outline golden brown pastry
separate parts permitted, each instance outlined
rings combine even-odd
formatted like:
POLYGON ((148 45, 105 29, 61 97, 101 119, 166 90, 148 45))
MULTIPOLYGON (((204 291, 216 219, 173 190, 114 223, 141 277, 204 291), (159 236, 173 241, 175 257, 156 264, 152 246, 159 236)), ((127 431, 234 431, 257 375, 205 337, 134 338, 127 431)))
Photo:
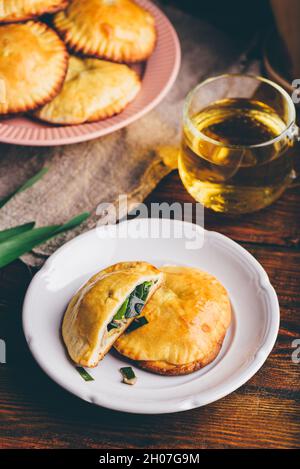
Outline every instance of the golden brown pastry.
POLYGON ((231 308, 229 298, 225 289, 217 279, 211 275, 194 268, 169 266, 161 269, 164 273, 164 282, 147 303, 142 314, 148 320, 147 324, 131 332, 123 334, 114 345, 118 352, 133 360, 143 368, 159 374, 170 375, 178 375, 187 374, 202 368, 213 360, 218 354, 231 319, 231 308))
POLYGON ((92 277, 74 296, 68 306, 63 321, 62 332, 64 341, 70 356, 75 363, 89 367, 95 367, 112 346, 114 342, 140 313, 145 303, 159 286, 163 275, 155 267, 145 262, 122 262, 103 270, 92 277))
POLYGON ((71 0, 68 8, 55 16, 54 21, 55 26, 70 48, 77 52, 87 55, 120 62, 133 62, 145 60, 150 56, 155 46, 156 34, 153 16, 134 2, 130 0, 71 0))
POLYGON ((47 103, 56 96, 62 86, 67 70, 68 57, 66 47, 56 33, 44 24, 39 22, 30 21, 23 24, 8 24, 0 27, 0 79, 3 84, 4 98, 0 103, 0 115, 29 111, 47 103))
POLYGON ((83 59, 72 56, 70 56, 68 72, 61 92, 47 105, 36 111, 35 116, 42 120, 52 123, 59 124, 80 124, 86 122, 92 122, 109 117, 122 111, 135 97, 140 89, 140 81, 136 73, 126 65, 106 61, 97 59, 83 59))
POLYGON ((65 8, 68 4, 68 0, 0 0, 0 23, 5 23, 23 21, 29 19, 34 18, 46 13, 52 13, 57 12, 65 8))

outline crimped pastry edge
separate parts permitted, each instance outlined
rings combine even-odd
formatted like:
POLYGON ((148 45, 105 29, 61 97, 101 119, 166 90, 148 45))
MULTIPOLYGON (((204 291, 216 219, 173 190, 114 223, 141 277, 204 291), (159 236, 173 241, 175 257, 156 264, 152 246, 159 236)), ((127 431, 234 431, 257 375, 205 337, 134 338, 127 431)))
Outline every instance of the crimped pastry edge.
MULTIPOLYGON (((135 85, 136 85, 134 92, 128 99, 118 100, 118 103, 113 103, 108 106, 104 109, 102 109, 94 114, 86 120, 83 120, 79 122, 71 119, 67 120, 69 121, 62 122, 57 119, 46 117, 48 116, 42 113, 44 105, 40 106, 33 111, 32 116, 40 121, 52 124, 63 126, 76 125, 80 125, 85 123, 89 123, 98 122, 105 119, 110 118, 123 112, 130 103, 134 100, 141 89, 141 81, 138 75, 135 71, 131 69, 131 72, 135 74, 136 81, 135 85)), ((63 87, 64 83, 63 82, 59 91, 54 97, 58 96, 63 87)), ((49 104, 52 100, 52 99, 46 103, 49 104)), ((87 58, 79 57, 83 60, 87 58)))

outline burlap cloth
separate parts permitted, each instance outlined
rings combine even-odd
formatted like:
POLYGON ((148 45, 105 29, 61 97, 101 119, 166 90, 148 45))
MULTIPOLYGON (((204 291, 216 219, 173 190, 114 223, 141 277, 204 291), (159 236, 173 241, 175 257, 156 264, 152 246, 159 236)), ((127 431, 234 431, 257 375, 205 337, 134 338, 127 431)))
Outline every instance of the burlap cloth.
POLYGON ((127 194, 132 205, 140 203, 154 188, 157 184, 176 164, 176 147, 179 141, 183 99, 189 90, 206 77, 226 70, 239 59, 239 50, 230 40, 212 26, 172 8, 165 8, 166 13, 177 30, 180 39, 182 51, 182 62, 180 72, 176 82, 168 96, 153 111, 129 126, 108 136, 85 143, 47 148, 0 145, 0 198, 13 190, 44 166, 49 168, 48 173, 30 189, 14 197, 0 212, 0 229, 35 220, 37 226, 60 223, 84 211, 91 211, 91 218, 77 229, 62 235, 36 248, 22 258, 30 265, 38 266, 63 243, 83 231, 94 227, 102 214, 96 214, 96 207, 103 202, 116 202, 120 194, 127 194))

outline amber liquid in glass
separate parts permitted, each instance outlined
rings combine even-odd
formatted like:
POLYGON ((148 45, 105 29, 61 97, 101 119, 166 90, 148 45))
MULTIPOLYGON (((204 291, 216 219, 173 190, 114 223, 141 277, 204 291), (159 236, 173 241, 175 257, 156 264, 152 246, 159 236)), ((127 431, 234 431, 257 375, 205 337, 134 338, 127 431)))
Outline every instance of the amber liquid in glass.
POLYGON ((259 146, 281 135, 286 130, 286 125, 276 112, 270 107, 260 101, 240 98, 236 99, 225 99, 215 102, 190 118, 190 122, 183 128, 183 137, 179 159, 179 172, 185 186, 192 196, 207 207, 219 212, 238 213, 254 211, 268 205, 280 196, 293 177, 292 164, 292 158, 287 151, 291 143, 287 136, 279 138, 271 144, 259 146), (193 132, 192 127, 198 129, 201 133, 193 132), (202 134, 212 139, 205 139, 202 134))

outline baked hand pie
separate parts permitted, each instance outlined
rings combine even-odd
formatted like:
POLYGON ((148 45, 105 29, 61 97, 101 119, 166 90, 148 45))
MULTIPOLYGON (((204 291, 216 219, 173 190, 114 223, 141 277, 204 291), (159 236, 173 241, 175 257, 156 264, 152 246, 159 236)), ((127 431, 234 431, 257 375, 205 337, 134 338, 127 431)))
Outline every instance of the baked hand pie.
POLYGON ((29 111, 45 104, 54 98, 61 88, 67 71, 68 55, 64 44, 54 31, 41 22, 30 22, 6 25, 0 26, 0 79, 3 83, 4 97, 0 103, 0 115, 29 111))
POLYGON ((116 341, 114 345, 118 352, 133 360, 143 368, 156 373, 166 375, 179 375, 191 373, 205 366, 215 359, 219 352, 231 320, 231 308, 229 298, 225 289, 217 279, 211 275, 194 268, 169 266, 161 269, 164 274, 164 280, 161 286, 146 304, 142 314, 149 322, 139 328, 124 334, 116 341))
POLYGON ((141 312, 146 302, 160 285, 162 275, 158 269, 145 262, 121 262, 101 271, 92 277, 74 296, 68 306, 63 321, 62 329, 63 339, 70 356, 75 363, 89 367, 95 367, 112 346, 115 341, 141 312))
POLYGON ((140 90, 140 81, 136 73, 126 65, 106 61, 97 59, 83 59, 71 56, 69 60, 68 72, 61 92, 47 105, 36 111, 34 115, 40 119, 51 123, 68 125, 95 121, 109 117, 122 111, 128 103, 132 101, 140 90))
POLYGON ((131 0, 71 0, 67 9, 56 14, 54 20, 54 25, 70 48, 77 52, 87 55, 119 62, 133 62, 145 60, 150 56, 154 48, 156 39, 156 33, 153 16, 131 0))
POLYGON ((57 12, 66 7, 68 3, 68 0, 0 0, 0 23, 5 23, 23 21, 29 19, 34 18, 46 13, 52 13, 57 12))

